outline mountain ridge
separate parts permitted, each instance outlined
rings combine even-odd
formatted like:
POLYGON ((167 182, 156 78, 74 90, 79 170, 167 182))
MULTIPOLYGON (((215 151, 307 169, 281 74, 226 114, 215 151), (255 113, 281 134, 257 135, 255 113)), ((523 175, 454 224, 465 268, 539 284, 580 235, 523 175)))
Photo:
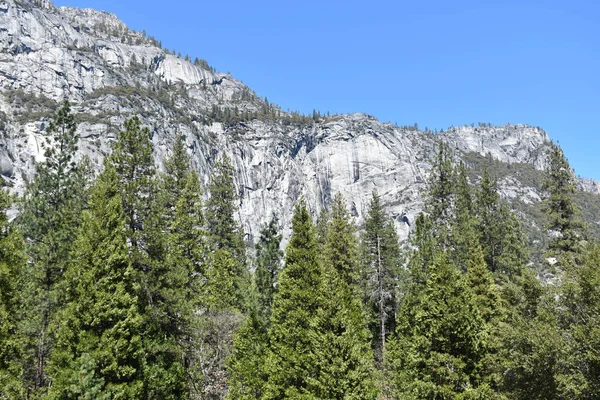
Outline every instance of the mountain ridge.
MULTIPOLYGON (((115 133, 129 116, 140 115, 144 125, 151 127, 157 165, 168 154, 177 136, 183 136, 194 165, 205 185, 215 162, 223 153, 230 156, 237 172, 236 183, 240 197, 239 217, 251 243, 274 213, 287 228, 292 208, 299 197, 304 196, 312 213, 328 205, 334 193, 339 191, 345 196, 354 215, 360 222, 373 190, 378 190, 391 216, 406 214, 411 221, 422 209, 422 198, 432 157, 439 142, 448 143, 458 159, 467 159, 471 152, 510 165, 531 165, 537 172, 546 168, 550 137, 540 128, 522 124, 497 126, 483 124, 452 127, 438 134, 413 127, 399 127, 360 113, 328 116, 315 113, 312 117, 284 111, 258 96, 249 88, 231 75, 217 72, 205 61, 179 57, 159 47, 161 43, 142 32, 132 31, 113 14, 95 10, 53 6, 50 1, 10 0, 0 3, 0 119, 2 134, 0 141, 0 173, 4 182, 19 194, 34 172, 35 163, 43 158, 44 129, 58 103, 65 98, 71 101, 79 123, 80 155, 88 155, 97 169, 101 168, 103 159, 109 152, 115 133)), ((539 202, 542 196, 540 189, 528 186, 516 178, 500 183, 504 198, 539 202)), ((600 194, 600 184, 588 179, 578 179, 580 189, 600 194)), ((402 240, 408 236, 410 228, 396 217, 396 227, 402 240)))

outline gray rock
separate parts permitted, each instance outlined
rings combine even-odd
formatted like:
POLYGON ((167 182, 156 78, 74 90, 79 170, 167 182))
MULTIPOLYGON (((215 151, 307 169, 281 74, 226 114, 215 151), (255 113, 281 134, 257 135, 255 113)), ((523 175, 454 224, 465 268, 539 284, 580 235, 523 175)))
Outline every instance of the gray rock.
MULTIPOLYGON (((336 192, 343 193, 358 222, 362 221, 373 190, 378 190, 400 235, 404 240, 412 227, 403 220, 414 221, 423 206, 422 194, 438 141, 448 142, 458 158, 472 151, 507 163, 527 163, 538 169, 545 168, 550 140, 541 128, 521 125, 452 128, 440 135, 386 124, 364 114, 336 115, 316 122, 287 113, 261 100, 246 86, 227 74, 218 73, 170 54, 155 46, 155 40, 128 29, 115 15, 89 9, 57 8, 47 1, 0 1, 0 109, 6 116, 5 127, 0 138, 0 173, 16 194, 23 191, 25 181, 33 175, 36 162, 43 160, 44 129, 54 108, 63 98, 71 101, 80 121, 78 132, 81 136, 80 155, 87 155, 99 170, 117 132, 127 118, 137 114, 152 131, 158 168, 179 135, 183 135, 193 163, 205 185, 218 157, 228 153, 237 171, 236 184, 240 197, 239 218, 251 241, 256 238, 261 227, 274 215, 278 215, 288 237, 293 206, 302 195, 314 215, 327 206, 336 192)), ((539 203, 540 193, 514 179, 501 181, 502 195, 539 203)), ((599 192, 597 182, 583 180, 581 186, 587 190, 599 192)))

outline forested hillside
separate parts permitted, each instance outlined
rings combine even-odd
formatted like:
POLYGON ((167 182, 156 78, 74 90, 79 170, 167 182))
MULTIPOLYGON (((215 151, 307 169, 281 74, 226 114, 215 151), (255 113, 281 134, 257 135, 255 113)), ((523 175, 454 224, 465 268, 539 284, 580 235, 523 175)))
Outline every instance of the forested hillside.
POLYGON ((537 279, 530 265, 531 253, 516 213, 499 195, 497 183, 484 168, 476 186, 469 183, 470 170, 463 162, 456 164, 448 146, 439 145, 426 186, 424 212, 418 215, 407 246, 401 248, 395 228, 377 192, 373 192, 363 226, 358 227, 348 208, 350 200, 337 193, 328 209, 311 216, 302 198, 295 206, 288 245, 281 250, 281 224, 274 218, 264 226, 255 247, 250 249, 235 215, 238 202, 233 180, 234 170, 228 157, 219 159, 207 185, 203 187, 181 139, 168 152, 163 173, 155 169, 150 131, 135 116, 122 126, 100 172, 94 174, 88 159, 74 160, 78 144, 75 115, 66 101, 48 123, 46 151, 22 197, 15 198, 3 191, 0 198, 0 398, 15 399, 455 399, 590 399, 600 393, 600 245, 589 234, 576 201, 573 174, 560 148, 554 145, 542 182, 548 246, 539 251, 556 277, 552 285, 537 279), (5 213, 14 203, 21 212, 10 222, 5 213))
POLYGON ((508 123, 499 127, 483 122, 440 130, 383 122, 365 114, 338 115, 316 110, 309 115, 279 108, 227 73, 219 73, 205 61, 164 48, 153 36, 130 29, 114 15, 90 9, 56 7, 48 0, 0 0, 0 329, 0 399, 561 399, 600 399, 600 185, 575 176, 562 151, 540 127, 508 123))

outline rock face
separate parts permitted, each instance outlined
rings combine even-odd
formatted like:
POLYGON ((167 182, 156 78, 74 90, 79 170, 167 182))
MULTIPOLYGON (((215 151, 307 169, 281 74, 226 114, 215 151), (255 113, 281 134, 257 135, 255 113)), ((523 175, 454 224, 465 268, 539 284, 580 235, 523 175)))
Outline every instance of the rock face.
MULTIPOLYGON (((458 158, 475 153, 507 163, 527 163, 539 170, 545 167, 550 140, 541 128, 522 125, 459 127, 437 134, 382 123, 364 114, 340 115, 313 118, 287 113, 259 98, 247 87, 229 75, 216 72, 205 62, 168 54, 155 39, 129 29, 114 15, 89 9, 57 8, 47 1, 0 1, 0 173, 5 184, 19 194, 35 170, 35 162, 43 159, 44 130, 54 109, 64 99, 71 101, 79 123, 80 155, 86 154, 99 169, 117 132, 126 119, 137 114, 152 131, 157 165, 170 150, 177 136, 183 134, 195 167, 206 184, 216 159, 224 152, 231 157, 237 172, 236 182, 240 196, 240 219, 251 241, 273 214, 279 217, 283 227, 288 227, 294 204, 303 195, 313 213, 326 206, 338 190, 346 197, 352 213, 361 221, 373 190, 378 191, 395 221, 399 236, 406 239, 410 226, 398 218, 404 212, 411 222, 422 208, 422 195, 431 160, 439 140, 448 143, 458 158)), ((517 178, 500 182, 505 196, 527 196, 528 201, 539 202, 540 195, 535 189, 523 186, 517 178)), ((597 193, 598 183, 586 179, 581 186, 597 193)))

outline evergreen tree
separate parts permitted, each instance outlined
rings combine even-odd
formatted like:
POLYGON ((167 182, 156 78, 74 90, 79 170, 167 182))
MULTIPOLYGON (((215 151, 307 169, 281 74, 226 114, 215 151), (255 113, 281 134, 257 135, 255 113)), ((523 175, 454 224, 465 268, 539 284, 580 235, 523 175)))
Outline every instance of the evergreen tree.
POLYGON ((318 259, 315 229, 304 202, 300 201, 296 206, 292 222, 293 231, 285 255, 285 265, 280 274, 278 290, 274 297, 269 334, 270 344, 265 367, 269 379, 265 387, 264 399, 310 398, 308 390, 309 381, 315 378, 317 373, 311 352, 311 338, 315 317, 321 306, 320 288, 322 277, 321 266, 318 259))
POLYGON ((268 377, 265 372, 264 364, 268 347, 268 329, 274 295, 276 291, 277 280, 283 253, 280 249, 281 236, 278 232, 278 221, 274 216, 269 223, 261 230, 259 242, 256 247, 257 252, 256 259, 258 265, 255 274, 255 283, 258 299, 257 309, 253 310, 240 330, 236 333, 231 356, 227 362, 230 377, 228 399, 256 399, 261 398, 268 377))
POLYGON ((486 262, 493 274, 500 269, 499 262, 499 258, 502 248, 502 233, 500 228, 502 225, 499 220, 498 210, 500 206, 500 201, 496 182, 492 180, 486 167, 483 173, 477 195, 476 205, 479 222, 478 229, 481 234, 481 241, 486 262))
POLYGON ((549 246, 549 255, 556 257, 561 277, 557 292, 548 300, 547 312, 552 332, 559 332, 560 336, 555 333, 554 346, 550 349, 555 351, 554 357, 547 356, 544 361, 553 367, 546 375, 546 379, 554 384, 549 389, 554 396, 565 398, 593 398, 597 388, 595 381, 598 377, 598 357, 593 344, 596 340, 594 332, 597 328, 597 296, 589 285, 597 283, 594 260, 594 248, 589 258, 586 250, 587 236, 586 228, 580 218, 580 211, 573 198, 575 190, 573 173, 562 151, 557 145, 553 145, 543 187, 547 192, 544 208, 549 220, 547 228, 557 234, 549 246), (594 267, 585 264, 589 260, 594 267))
POLYGON ((136 272, 135 276, 139 289, 138 296, 139 306, 144 318, 145 331, 143 337, 143 344, 145 356, 144 375, 144 395, 165 399, 182 397, 186 393, 187 387, 181 346, 183 310, 176 309, 185 297, 185 289, 179 285, 185 285, 190 273, 183 265, 174 266, 167 258, 166 248, 168 244, 169 235, 164 235, 165 227, 161 217, 165 209, 162 205, 153 156, 153 146, 151 140, 151 134, 148 128, 142 128, 140 118, 134 117, 125 122, 123 131, 119 132, 111 154, 106 161, 106 169, 114 169, 125 218, 125 231, 131 263, 136 272))
POLYGON ((59 322, 55 349, 52 354, 51 367, 53 382, 50 393, 51 398, 71 399, 86 398, 143 398, 145 360, 142 341, 144 319, 138 304, 139 284, 135 282, 135 273, 129 257, 125 225, 126 220, 118 187, 118 176, 112 168, 107 168, 99 178, 91 194, 90 210, 84 213, 81 227, 74 247, 75 263, 70 266, 65 275, 66 305, 55 318, 59 322))
POLYGON ((268 324, 270 316, 273 299, 276 288, 277 280, 283 254, 280 248, 282 237, 279 233, 277 218, 273 217, 267 226, 262 229, 259 241, 256 247, 256 256, 257 268, 255 274, 255 279, 258 297, 258 313, 262 319, 263 324, 268 324))
POLYGON ((406 296, 416 296, 406 302, 412 307, 402 306, 395 335, 389 343, 388 349, 389 353, 388 366, 391 370, 395 391, 394 396, 398 398, 459 398, 459 396, 472 396, 472 398, 492 398, 493 392, 486 384, 480 386, 475 372, 481 356, 479 352, 483 337, 484 320, 473 305, 473 294, 461 272, 452 266, 444 253, 439 253, 429 268, 427 281, 420 292, 412 291, 406 296))
POLYGON ((450 246, 449 239, 450 222, 453 216, 452 213, 454 205, 455 183, 455 174, 452 157, 448 146, 440 141, 439 149, 436 157, 433 161, 428 182, 428 190, 425 199, 425 210, 432 222, 436 227, 434 233, 440 245, 446 248, 450 246))
POLYGON ((22 359, 21 346, 21 336, 18 329, 19 299, 23 269, 25 264, 24 243, 23 238, 19 230, 9 224, 6 213, 12 202, 11 197, 2 189, 0 195, 0 398, 20 398, 24 397, 21 384, 22 366, 18 360, 22 359))
POLYGON ((25 383, 28 390, 44 392, 49 384, 46 367, 53 341, 50 323, 58 307, 61 294, 58 288, 61 278, 69 263, 72 244, 75 238, 81 212, 85 206, 89 166, 84 159, 80 164, 75 161, 78 139, 74 117, 71 112, 69 103, 65 102, 56 112, 46 130, 45 160, 37 165, 35 179, 27 185, 22 205, 23 209, 20 218, 20 224, 27 241, 27 251, 29 258, 25 273, 26 278, 22 308, 26 314, 23 316, 26 339, 23 359, 25 363, 25 383))
POLYGON ((164 209, 165 217, 167 221, 173 218, 177 200, 181 198, 183 192, 188 184, 189 176, 192 172, 190 165, 190 157, 186 151, 184 139, 180 136, 176 140, 171 153, 163 162, 165 171, 161 175, 161 184, 162 200, 164 209))
POLYGON ((227 362, 230 379, 229 380, 229 389, 227 398, 233 400, 242 400, 261 399, 268 377, 265 371, 265 360, 268 347, 268 332, 264 322, 253 313, 252 313, 236 334, 233 345, 233 350, 231 355, 227 362))
POLYGON ((556 253, 581 251, 582 241, 586 239, 586 233, 582 222, 580 218, 580 211, 573 198, 575 190, 573 172, 559 146, 553 144, 549 162, 551 162, 547 170, 543 185, 548 194, 545 200, 545 211, 549 218, 547 229, 557 232, 558 236, 550 243, 550 250, 556 253))
POLYGON ((476 228, 476 220, 474 212, 474 207, 471 193, 471 189, 468 183, 464 163, 461 162, 456 168, 455 173, 455 179, 456 181, 454 186, 455 202, 453 209, 454 216, 451 220, 451 225, 452 259, 456 266, 465 272, 472 266, 479 263, 482 250, 479 244, 479 233, 476 228))
POLYGON ((199 390, 202 394, 202 398, 221 398, 227 387, 226 363, 231 354, 232 350, 235 332, 239 329, 243 319, 238 307, 239 301, 235 285, 238 262, 226 249, 219 249, 210 256, 205 282, 202 291, 200 314, 201 319, 198 333, 197 356, 198 367, 202 374, 202 381, 199 390))
MULTIPOLYGON (((545 398, 552 397, 556 387, 553 376, 556 364, 557 342, 557 327, 550 315, 552 309, 541 307, 542 288, 532 272, 527 268, 528 258, 524 233, 515 215, 499 197, 496 181, 492 180, 487 170, 485 170, 476 193, 475 209, 477 230, 480 234, 479 239, 485 262, 497 286, 499 299, 490 304, 498 304, 494 318, 488 322, 488 328, 487 353, 482 361, 487 365, 483 373, 487 375, 486 381, 494 388, 510 397, 523 398, 545 398), (546 331, 548 340, 538 332, 546 331)), ((492 299, 489 295, 481 298, 485 303, 492 299)), ((489 310, 494 308, 483 307, 489 310)))
POLYGON ((355 229, 351 221, 342 196, 338 193, 334 198, 331 209, 331 216, 326 228, 325 251, 323 259, 323 276, 321 289, 322 305, 317 311, 314 328, 311 333, 313 358, 312 367, 318 371, 317 377, 307 377, 308 390, 315 398, 326 399, 374 399, 376 394, 373 384, 373 356, 368 342, 370 334, 366 328, 364 312, 360 299, 357 285, 358 247, 355 234, 355 229))
POLYGON ((600 268, 600 245, 595 243, 587 247, 582 256, 582 263, 569 266, 563 275, 562 294, 560 298, 561 322, 564 330, 565 342, 568 350, 563 355, 561 362, 561 372, 557 378, 559 382, 559 391, 563 398, 576 398, 587 399, 596 398, 600 392, 600 268))
POLYGON ((223 250, 232 256, 235 263, 235 278, 234 283, 237 299, 236 308, 245 310, 249 301, 250 279, 249 272, 246 267, 246 253, 244 241, 240 226, 235 219, 236 204, 237 198, 233 178, 235 173, 229 157, 225 156, 217 162, 209 183, 208 189, 209 197, 206 203, 206 220, 208 236, 208 244, 212 251, 223 250))
POLYGON ((398 287, 400 275, 400 253, 397 236, 393 225, 384 210, 379 195, 374 191, 365 220, 365 227, 361 237, 361 289, 367 308, 371 314, 370 325, 375 353, 378 360, 382 361, 386 338, 394 329, 398 297, 398 287))
POLYGON ((238 198, 234 184, 234 177, 235 171, 228 156, 224 155, 216 164, 213 172, 211 176, 208 188, 209 198, 206 205, 206 216, 210 245, 214 250, 225 249, 241 261, 245 263, 245 252, 243 239, 238 222, 235 220, 236 204, 238 198))
POLYGON ((388 365, 394 378, 397 396, 405 396, 409 398, 474 398, 478 397, 491 398, 498 397, 503 378, 498 372, 501 364, 498 353, 502 344, 497 337, 503 321, 503 312, 500 292, 485 261, 471 189, 468 183, 464 164, 455 168, 454 183, 446 196, 448 200, 442 225, 436 224, 430 216, 421 214, 417 219, 417 225, 411 239, 414 248, 409 264, 410 272, 401 306, 398 327, 394 338, 390 344, 390 361, 388 365))
MULTIPOLYGON (((142 128, 141 121, 138 117, 134 117, 124 122, 124 130, 119 132, 107 162, 107 168, 114 168, 118 181, 118 189, 122 199, 126 225, 126 235, 130 245, 130 251, 134 268, 139 271, 148 272, 151 268, 152 239, 151 224, 157 192, 154 161, 152 156, 153 150, 150 130, 146 127, 142 128)), ((145 281, 142 285, 148 285, 145 281)))
POLYGON ((194 381, 201 381, 198 371, 198 356, 199 326, 202 322, 198 312, 202 306, 202 286, 206 278, 207 251, 205 244, 205 236, 200 184, 198 176, 190 167, 190 160, 181 137, 175 144, 172 154, 164 161, 165 173, 161 175, 161 191, 160 196, 163 209, 161 225, 165 236, 165 255, 157 292, 160 301, 161 329, 171 337, 170 346, 164 350, 170 352, 180 365, 186 369, 187 392, 195 392, 194 381))
POLYGON ((560 398, 558 389, 559 385, 558 379, 560 360, 563 359, 567 350, 560 331, 557 319, 554 293, 548 292, 541 296, 538 300, 534 315, 523 315, 519 318, 512 318, 511 323, 502 333, 502 354, 503 360, 501 373, 503 377, 503 390, 509 398, 526 399, 553 399, 560 398))
POLYGON ((409 289, 418 291, 425 283, 428 274, 429 266, 433 261, 435 256, 439 250, 435 239, 433 236, 433 227, 431 219, 422 212, 417 217, 415 223, 415 229, 409 237, 412 249, 408 260, 409 274, 407 281, 403 288, 405 293, 409 289))
POLYGON ((324 252, 326 262, 333 267, 337 276, 353 290, 357 289, 359 281, 358 250, 358 244, 356 238, 356 228, 351 220, 351 216, 346 207, 344 197, 338 192, 334 197, 333 201, 331 205, 331 210, 326 229, 325 244, 324 252))

